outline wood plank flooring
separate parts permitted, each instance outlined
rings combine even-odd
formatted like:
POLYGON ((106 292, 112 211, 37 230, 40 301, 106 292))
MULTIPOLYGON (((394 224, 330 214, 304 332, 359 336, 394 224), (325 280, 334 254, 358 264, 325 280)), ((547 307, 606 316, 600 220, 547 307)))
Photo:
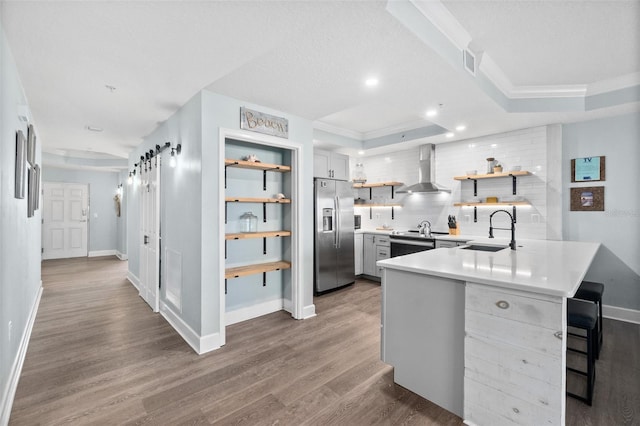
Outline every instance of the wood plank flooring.
MULTIPOLYGON (((317 317, 302 321, 293 320, 283 311, 227 327, 227 344, 219 350, 201 356, 197 356, 161 316, 152 312, 126 279, 126 263, 111 257, 44 261, 42 270, 44 291, 10 418, 10 425, 90 424, 165 425, 198 424, 253 425, 462 425, 461 419, 394 383, 392 368, 379 361, 379 323, 380 285, 361 279, 353 286, 315 299, 317 317)), ((594 406, 590 407, 571 399, 567 400, 567 425, 640 425, 640 326, 607 320, 605 324, 605 344, 599 361, 594 406)))

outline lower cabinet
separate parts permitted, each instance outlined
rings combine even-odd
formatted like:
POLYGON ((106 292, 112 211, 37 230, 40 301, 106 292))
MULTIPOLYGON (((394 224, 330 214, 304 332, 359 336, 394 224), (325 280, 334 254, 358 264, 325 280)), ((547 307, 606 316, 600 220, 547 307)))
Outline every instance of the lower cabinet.
POLYGON ((563 333, 564 311, 562 298, 546 297, 529 293, 496 288, 467 282, 465 294, 465 324, 464 419, 478 425, 503 424, 533 425, 552 424, 564 424, 564 385, 565 369, 563 333))
POLYGON ((354 239, 354 257, 355 275, 362 275, 364 272, 364 258, 363 260, 364 253, 363 249, 364 241, 364 234, 355 234, 354 239))
POLYGON ((375 249, 374 234, 364 234, 363 243, 363 274, 371 276, 375 276, 377 271, 376 264, 376 254, 375 249))
POLYGON ((380 278, 382 269, 376 266, 376 261, 390 258, 390 240, 388 235, 368 234, 364 234, 363 245, 364 260, 363 263, 363 273, 371 277, 380 278))

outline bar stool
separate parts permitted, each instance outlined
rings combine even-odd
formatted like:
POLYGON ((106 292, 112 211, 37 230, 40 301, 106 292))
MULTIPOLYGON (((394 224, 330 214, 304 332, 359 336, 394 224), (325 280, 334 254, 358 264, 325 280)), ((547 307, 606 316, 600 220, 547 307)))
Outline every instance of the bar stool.
POLYGON ((595 356, 598 345, 597 336, 598 310, 596 304, 586 301, 569 298, 567 301, 567 325, 571 327, 582 329, 586 331, 586 344, 587 350, 583 351, 576 349, 567 347, 567 350, 587 355, 587 372, 569 367, 566 369, 587 377, 587 388, 586 397, 572 393, 567 391, 566 394, 584 402, 586 402, 591 407, 595 382, 595 356))
POLYGON ((582 282, 574 296, 575 299, 580 299, 592 302, 598 305, 599 312, 598 321, 598 349, 596 353, 596 358, 599 359, 599 355, 603 344, 603 327, 602 304, 602 297, 604 290, 604 284, 598 282, 586 281, 582 281, 582 282))

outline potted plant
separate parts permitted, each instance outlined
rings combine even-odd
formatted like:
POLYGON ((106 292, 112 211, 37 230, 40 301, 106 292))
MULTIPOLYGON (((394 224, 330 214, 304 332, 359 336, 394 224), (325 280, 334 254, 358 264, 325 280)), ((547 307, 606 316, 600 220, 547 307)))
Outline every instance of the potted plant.
POLYGON ((503 169, 502 165, 499 162, 495 161, 493 169, 494 173, 502 173, 503 169))

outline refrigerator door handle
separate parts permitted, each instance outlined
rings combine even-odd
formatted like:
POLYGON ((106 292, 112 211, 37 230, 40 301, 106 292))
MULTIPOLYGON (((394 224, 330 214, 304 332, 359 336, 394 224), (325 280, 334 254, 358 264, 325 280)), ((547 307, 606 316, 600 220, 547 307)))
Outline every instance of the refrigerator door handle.
POLYGON ((341 214, 339 198, 337 195, 334 199, 335 199, 335 209, 336 213, 335 224, 336 228, 335 239, 335 244, 336 248, 340 248, 341 226, 340 221, 341 223, 341 214))

